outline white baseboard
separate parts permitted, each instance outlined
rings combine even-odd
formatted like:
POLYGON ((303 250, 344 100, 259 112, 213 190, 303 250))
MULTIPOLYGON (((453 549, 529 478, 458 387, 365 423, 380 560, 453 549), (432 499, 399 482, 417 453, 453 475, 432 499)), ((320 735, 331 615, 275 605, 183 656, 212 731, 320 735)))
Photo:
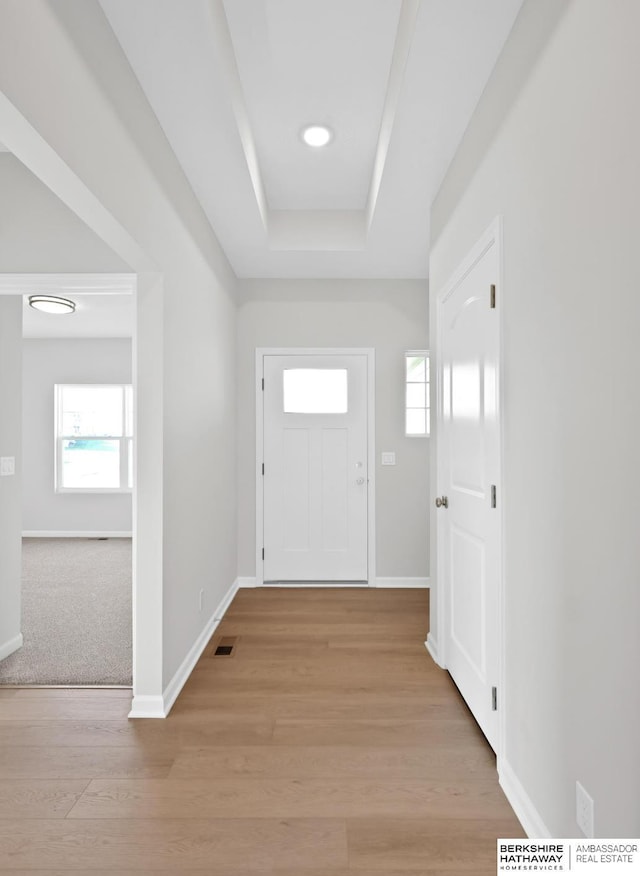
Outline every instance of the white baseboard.
POLYGON ((427 650, 437 665, 443 668, 439 655, 438 650, 437 644, 430 631, 427 636, 427 640, 425 642, 425 646, 427 650))
POLYGON ((128 715, 129 718, 165 718, 166 716, 164 709, 164 700, 163 696, 158 696, 134 695, 132 702, 131 710, 128 715))
POLYGON ((131 710, 129 714, 129 718, 166 718, 214 632, 223 617, 240 586, 250 586, 240 584, 237 578, 220 602, 202 631, 192 646, 161 696, 134 696, 131 710))
POLYGON ((381 588, 403 588, 422 589, 429 588, 431 580, 427 577, 376 577, 374 586, 381 588))
POLYGON ((23 636, 21 632, 19 634, 0 645, 0 660, 2 660, 9 656, 23 645, 23 636))
POLYGON ((260 586, 267 589, 272 588, 307 589, 356 588, 368 589, 369 585, 366 581, 359 582, 357 581, 341 581, 337 582, 333 581, 269 581, 255 586, 260 586))
POLYGON ((547 827, 521 783, 505 759, 501 759, 498 764, 499 782, 510 804, 529 838, 542 839, 552 839, 552 834, 547 827))
MULTIPOLYGON (((430 578, 412 577, 407 578, 397 577, 378 577, 369 585, 365 582, 277 582, 260 586, 287 587, 336 587, 371 586, 383 588, 406 588, 419 589, 430 588, 430 578)), ((237 582, 238 588, 245 587, 249 588, 258 586, 257 577, 238 577, 237 582)))
POLYGON ((64 531, 22 531, 22 538, 120 538, 132 538, 132 531, 72 531, 66 530, 64 531))

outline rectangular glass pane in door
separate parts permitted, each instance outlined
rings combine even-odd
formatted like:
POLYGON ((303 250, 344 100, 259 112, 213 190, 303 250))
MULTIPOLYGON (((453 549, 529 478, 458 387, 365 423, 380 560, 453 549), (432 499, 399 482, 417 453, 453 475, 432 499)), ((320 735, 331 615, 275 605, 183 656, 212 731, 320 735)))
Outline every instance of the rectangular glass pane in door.
POLYGON ((348 374, 347 369, 296 368, 283 370, 283 389, 284 413, 301 414, 344 414, 348 412, 348 374))

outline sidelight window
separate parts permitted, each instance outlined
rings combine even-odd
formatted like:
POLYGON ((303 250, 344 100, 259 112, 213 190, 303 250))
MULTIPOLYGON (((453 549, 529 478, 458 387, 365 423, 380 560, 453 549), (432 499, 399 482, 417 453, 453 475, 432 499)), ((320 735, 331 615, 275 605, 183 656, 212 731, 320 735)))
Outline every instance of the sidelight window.
POLYGON ((409 437, 427 437, 430 433, 430 364, 428 351, 406 351, 405 356, 405 434, 409 437))

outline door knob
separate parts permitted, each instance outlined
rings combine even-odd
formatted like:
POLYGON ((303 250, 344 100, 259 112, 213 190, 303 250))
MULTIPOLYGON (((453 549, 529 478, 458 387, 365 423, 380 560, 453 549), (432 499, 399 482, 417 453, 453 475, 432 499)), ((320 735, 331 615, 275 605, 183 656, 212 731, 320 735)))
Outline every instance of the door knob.
POLYGON ((358 485, 362 485, 365 483, 365 479, 362 477, 358 477, 360 478, 357 478, 356 482, 358 485))
POLYGON ((435 504, 437 508, 444 507, 444 508, 448 508, 448 497, 444 496, 442 497, 437 497, 435 500, 435 504))

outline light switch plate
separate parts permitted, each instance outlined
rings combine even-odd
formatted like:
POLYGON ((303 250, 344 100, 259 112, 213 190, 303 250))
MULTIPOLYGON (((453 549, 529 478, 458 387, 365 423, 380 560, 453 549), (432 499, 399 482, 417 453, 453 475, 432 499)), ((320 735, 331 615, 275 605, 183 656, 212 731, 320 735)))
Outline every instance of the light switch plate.
POLYGON ((15 474, 15 457, 0 457, 0 476, 11 476, 15 474))
POLYGON ((396 465, 396 459, 395 452, 382 452, 381 457, 381 463, 384 467, 384 465, 396 465))

